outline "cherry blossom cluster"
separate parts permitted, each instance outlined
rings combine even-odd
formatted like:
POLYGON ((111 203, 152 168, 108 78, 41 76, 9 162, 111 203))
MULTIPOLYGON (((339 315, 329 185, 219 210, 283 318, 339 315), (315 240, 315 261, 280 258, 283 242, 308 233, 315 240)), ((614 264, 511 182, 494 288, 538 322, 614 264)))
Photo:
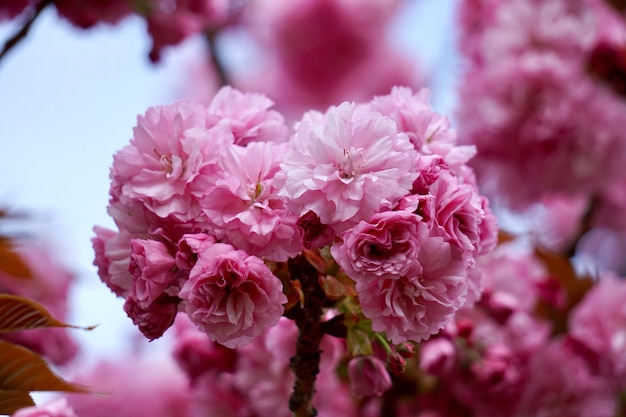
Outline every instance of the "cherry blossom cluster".
POLYGON ((177 45, 190 36, 216 29, 226 23, 230 17, 231 2, 227 0, 7 0, 0 3, 0 20, 13 19, 28 15, 35 9, 41 9, 50 3, 54 5, 59 15, 77 27, 84 29, 88 29, 102 23, 113 25, 132 15, 138 15, 145 19, 148 31, 153 43, 149 56, 153 62, 159 61, 164 48, 168 46, 177 45))
POLYGON ((619 52, 612 58, 607 55, 610 51, 621 51, 626 30, 624 19, 603 0, 486 0, 460 2, 461 53, 466 56, 466 67, 460 89, 459 126, 463 133, 462 140, 477 145, 478 155, 472 162, 484 192, 498 197, 516 208, 523 208, 549 194, 598 193, 605 185, 622 177, 626 156, 621 127, 626 114, 626 104, 619 92, 625 66, 617 61, 619 52))
POLYGON ((187 101, 151 108, 139 118, 129 145, 115 154, 111 173, 110 204, 108 210, 119 230, 96 227, 93 241, 100 278, 116 294, 125 299, 125 311, 148 339, 158 338, 171 326, 177 313, 182 311, 213 341, 230 348, 242 348, 279 323, 284 312, 298 305, 297 278, 284 275, 285 265, 302 254, 315 265, 327 264, 319 278, 329 299, 328 311, 362 318, 394 345, 427 339, 447 325, 461 306, 476 299, 481 289, 475 259, 492 250, 496 242, 496 225, 485 198, 478 193, 471 170, 465 163, 475 154, 472 146, 459 146, 446 118, 435 113, 428 103, 429 91, 396 87, 390 93, 360 104, 345 102, 324 112, 308 111, 290 133, 281 114, 271 109, 272 102, 263 95, 223 87, 207 107, 187 101))

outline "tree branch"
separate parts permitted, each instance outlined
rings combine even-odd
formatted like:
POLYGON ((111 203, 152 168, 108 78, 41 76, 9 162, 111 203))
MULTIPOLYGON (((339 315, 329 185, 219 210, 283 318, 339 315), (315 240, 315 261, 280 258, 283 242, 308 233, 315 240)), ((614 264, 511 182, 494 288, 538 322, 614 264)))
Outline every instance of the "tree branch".
POLYGON ((36 4, 32 15, 24 24, 21 29, 6 41, 0 53, 0 61, 21 41, 26 37, 35 21, 39 16, 44 9, 50 4, 52 4, 53 0, 42 0, 36 4))

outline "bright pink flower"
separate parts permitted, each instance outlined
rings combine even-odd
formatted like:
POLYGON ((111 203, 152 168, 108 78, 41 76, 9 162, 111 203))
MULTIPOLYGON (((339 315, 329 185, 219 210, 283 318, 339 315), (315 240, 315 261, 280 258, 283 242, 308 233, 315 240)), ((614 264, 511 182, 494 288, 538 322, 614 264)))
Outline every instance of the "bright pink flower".
POLYGON ((199 233, 195 234, 184 234, 178 243, 178 250, 175 255, 176 265, 179 269, 184 270, 188 272, 195 265, 199 253, 201 253, 213 245, 216 241, 214 236, 203 233, 199 233))
POLYGON ((397 132, 395 124, 392 120, 377 113, 372 113, 354 104, 345 103, 331 109, 324 115, 309 112, 300 123, 284 162, 281 166, 284 172, 285 184, 280 194, 288 199, 288 205, 300 216, 310 210, 317 214, 323 224, 330 225, 335 231, 340 232, 370 217, 385 207, 390 207, 409 192, 417 175, 415 168, 417 154, 407 135, 397 132))
POLYGON ((111 193, 114 198, 123 196, 140 203, 161 218, 171 217, 180 222, 201 222, 201 210, 193 193, 206 187, 207 177, 213 173, 218 148, 232 142, 232 137, 226 129, 216 127, 210 130, 205 127, 206 121, 205 110, 202 106, 189 102, 178 102, 170 106, 151 107, 144 116, 140 116, 131 143, 116 154, 111 171, 112 182, 111 193))
POLYGON ((283 305, 288 300, 282 291, 282 283, 259 258, 249 255, 226 244, 217 243, 200 254, 197 262, 192 269, 188 280, 178 294, 186 303, 186 310, 192 321, 210 336, 211 340, 232 348, 243 346, 262 333, 264 329, 277 323, 283 312, 283 305))
POLYGON ((40 406, 36 406, 23 408, 11 415, 14 417, 79 417, 68 404, 66 398, 57 398, 40 406))
POLYGON ((456 354, 455 347, 452 341, 445 337, 438 337, 425 342, 420 346, 419 357, 419 365, 422 370, 432 375, 438 375, 438 374, 450 371, 455 364, 456 360, 456 354))
POLYGON ((167 246, 160 242, 155 240, 133 239, 131 242, 131 253, 130 258, 129 271, 133 276, 133 285, 132 292, 133 296, 137 301, 140 307, 147 308, 159 297, 163 294, 168 287, 176 280, 177 276, 175 268, 176 263, 174 258, 169 252, 167 246))
MULTIPOLYGON (((427 220, 432 223, 432 227, 436 229, 435 234, 442 236, 449 242, 463 251, 463 256, 473 264, 475 257, 484 252, 481 243, 481 224, 488 216, 494 218, 490 212, 485 212, 483 204, 485 200, 478 194, 478 190, 472 185, 462 183, 447 170, 442 170, 435 181, 431 184, 428 191, 431 198, 426 199, 421 211, 427 220)), ((495 230, 484 237, 495 235, 495 230)), ((492 249, 491 244, 488 249, 492 249)))
POLYGON ((348 364, 348 375, 352 392, 358 397, 371 396, 380 396, 392 386, 391 377, 383 361, 374 356, 359 356, 351 359, 348 364))
POLYGON ((319 216, 312 211, 308 211, 297 220, 296 224, 302 234, 302 240, 303 246, 307 249, 316 249, 321 248, 332 243, 335 238, 335 232, 329 227, 321 223, 319 216))
POLYGON ((467 273, 464 262, 456 255, 454 248, 439 237, 430 237, 422 243, 416 260, 406 274, 400 277, 362 281, 357 281, 356 288, 364 315, 372 320, 372 330, 379 332, 386 332, 387 338, 395 344, 410 340, 417 341, 425 340, 446 326, 458 309, 463 305, 467 291, 467 273))
POLYGON ((232 132, 235 144, 244 146, 251 142, 256 141, 285 142, 288 137, 288 130, 282 115, 274 110, 270 110, 274 103, 268 97, 258 93, 245 93, 228 86, 224 86, 216 93, 208 107, 208 116, 209 126, 216 124, 226 124, 232 132))
POLYGON ((598 278, 599 282, 588 292, 582 300, 572 311, 569 317, 569 331, 571 336, 595 353, 600 359, 600 372, 604 377, 614 381, 623 390, 626 386, 626 328, 624 324, 626 320, 626 281, 609 274, 605 274, 598 278))
POLYGON ((123 307, 128 316, 139 329, 144 336, 150 340, 160 338, 165 332, 169 328, 173 325, 178 309, 178 305, 179 299, 164 294, 145 307, 142 307, 138 301, 132 296, 127 297, 123 307))
POLYGON ((209 222, 214 225, 215 232, 221 239, 250 254, 276 261, 284 261, 298 253, 301 249, 299 232, 296 226, 297 217, 285 208, 283 201, 278 195, 278 190, 274 183, 274 177, 280 168, 278 163, 285 158, 286 145, 272 142, 252 142, 245 147, 234 145, 223 147, 218 165, 221 173, 212 186, 205 190, 200 204, 209 222))
POLYGON ((405 211, 389 211, 376 214, 367 222, 363 221, 347 231, 342 236, 343 242, 331 246, 331 252, 334 258, 349 276, 356 281, 366 283, 373 280, 399 278, 407 274, 417 260, 421 245, 427 239, 429 231, 427 226, 418 215, 405 211))

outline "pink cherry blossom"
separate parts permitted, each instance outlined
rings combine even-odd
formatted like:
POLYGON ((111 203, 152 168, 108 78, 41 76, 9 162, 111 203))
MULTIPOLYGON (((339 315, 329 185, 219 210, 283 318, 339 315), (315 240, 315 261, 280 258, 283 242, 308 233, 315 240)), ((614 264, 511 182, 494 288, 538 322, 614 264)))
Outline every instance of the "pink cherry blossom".
POLYGON ((36 406, 23 408, 11 415, 14 417, 79 417, 68 404, 66 398, 57 398, 40 406, 36 406))
POLYGON ((133 277, 128 270, 131 252, 130 241, 133 236, 126 233, 122 233, 101 227, 97 226, 93 228, 96 236, 92 238, 92 243, 95 253, 94 265, 98 267, 98 274, 102 282, 106 284, 117 296, 124 297, 130 295, 133 281, 133 277))
POLYGON ((78 417, 113 417, 162 416, 191 417, 195 416, 192 401, 192 394, 189 388, 189 381, 170 356, 162 354, 143 355, 136 352, 128 354, 111 356, 108 360, 99 360, 94 365, 80 368, 78 375, 74 376, 73 380, 92 389, 96 394, 66 394, 67 402, 75 411, 78 417))
POLYGON ((429 231, 427 226, 418 215, 405 211, 389 211, 376 214, 367 222, 363 221, 347 231, 342 236, 343 242, 332 245, 331 252, 334 258, 349 276, 356 281, 366 283, 371 280, 397 278, 407 274, 417 260, 421 245, 427 239, 429 231))
POLYGON ((60 16, 68 20, 75 26, 85 29, 90 28, 101 23, 105 23, 114 25, 118 23, 123 19, 131 15, 134 11, 132 6, 128 1, 120 0, 55 0, 54 4, 60 16))
POLYGON ((131 253, 130 258, 129 271, 133 276, 133 281, 132 294, 137 301, 140 307, 147 308, 176 280, 177 276, 175 268, 176 263, 174 257, 170 254, 166 245, 161 242, 153 240, 133 239, 131 242, 131 253))
POLYGON ((548 344, 531 359, 528 381, 524 389, 516 411, 513 415, 517 417, 545 416, 550 417, 577 417, 581 416, 600 417, 612 417, 616 415, 616 395, 606 381, 593 374, 583 359, 574 352, 563 339, 559 338, 548 344))
POLYGON ((270 109, 274 103, 265 95, 257 93, 245 93, 228 86, 224 86, 215 95, 208 106, 207 113, 210 126, 214 124, 226 124, 232 132, 235 144, 244 146, 253 141, 285 142, 288 137, 288 130, 283 117, 279 112, 270 109))
POLYGON ((366 396, 380 396, 392 386, 391 377, 383 361, 374 356, 359 356, 351 359, 348 364, 348 375, 352 392, 357 396, 361 397, 366 396))
POLYGON ((137 201, 162 219, 170 217, 181 222, 201 221, 201 211, 194 192, 204 187, 216 161, 216 150, 227 143, 232 143, 232 137, 226 129, 217 127, 210 129, 205 128, 206 119, 204 106, 189 102, 178 102, 170 106, 151 107, 144 115, 139 117, 131 143, 116 154, 111 171, 112 183, 111 192, 114 197, 121 196, 137 201))
POLYGON ((426 340, 447 325, 457 310, 463 305, 467 291, 467 274, 464 263, 458 258, 453 247, 439 237, 430 237, 422 243, 416 261, 405 275, 393 278, 357 281, 356 287, 363 314, 372 320, 372 330, 386 333, 387 338, 395 344, 401 343, 409 340, 416 341, 426 340))
POLYGON ((331 109, 324 115, 312 113, 302 119, 281 167, 285 178, 284 189, 279 193, 288 200, 288 206, 299 216, 311 210, 318 215, 322 223, 330 226, 337 232, 341 232, 363 220, 367 220, 374 214, 384 208, 392 205, 409 192, 416 177, 415 164, 417 153, 406 135, 398 132, 392 120, 377 113, 371 113, 353 103, 345 103, 331 109))
POLYGON ((147 339, 152 340, 160 338, 174 323, 175 318, 178 312, 179 299, 162 294, 161 296, 153 301, 145 307, 142 307, 137 299, 131 295, 126 298, 123 308, 127 315, 147 339))
POLYGON ((228 347, 234 348, 242 346, 250 342, 268 327, 276 324, 283 313, 283 304, 288 300, 282 291, 282 283, 259 258, 249 255, 226 244, 217 243, 200 254, 197 262, 190 272, 189 278, 182 287, 179 296, 185 301, 187 314, 195 324, 208 334, 211 339, 228 347))
POLYGON ((603 274, 597 283, 576 306, 569 316, 569 331, 572 337, 596 354, 600 359, 600 372, 606 378, 612 381, 622 389, 626 386, 625 380, 626 376, 626 329, 623 325, 626 321, 626 281, 610 274, 603 274))
MULTIPOLYGON (((595 192, 607 182, 621 176, 626 157, 622 144, 621 126, 626 114, 625 102, 586 72, 586 59, 595 44, 607 36, 602 33, 611 32, 613 38, 623 40, 626 27, 616 19, 604 19, 602 9, 608 7, 597 2, 561 0, 543 1, 512 0, 491 5, 490 16, 477 39, 472 42, 477 49, 468 52, 470 58, 464 78, 472 82, 462 82, 460 92, 459 124, 464 142, 477 145, 478 153, 472 164, 485 191, 490 195, 497 194, 515 208, 524 208, 537 199, 551 193, 577 194, 583 192, 595 192)), ((463 33, 475 30, 471 28, 463 28, 463 33)))
POLYGON ((226 242, 251 254, 275 261, 285 261, 299 252, 301 248, 298 230, 296 226, 297 217, 285 208, 284 202, 278 195, 278 189, 274 183, 274 178, 280 168, 278 163, 283 160, 286 150, 286 145, 272 142, 253 142, 245 147, 234 145, 223 147, 218 165, 221 173, 212 186, 205 190, 200 204, 209 222, 213 224, 215 233, 226 242))

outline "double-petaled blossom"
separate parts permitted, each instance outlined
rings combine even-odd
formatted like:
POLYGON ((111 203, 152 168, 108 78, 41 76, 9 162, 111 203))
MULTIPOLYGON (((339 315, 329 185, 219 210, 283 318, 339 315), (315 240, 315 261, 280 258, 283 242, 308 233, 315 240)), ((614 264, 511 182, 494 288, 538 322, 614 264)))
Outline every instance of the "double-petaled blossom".
POLYGON ((66 398, 58 398, 41 405, 23 408, 12 415, 15 417, 79 417, 68 404, 66 398))
POLYGON ((288 300, 282 291, 282 283, 258 257, 252 256, 241 250, 235 250, 231 245, 216 243, 197 255, 198 259, 189 274, 189 278, 182 287, 179 296, 185 303, 185 310, 193 322, 208 334, 211 339, 228 347, 234 348, 242 346, 250 342, 267 328, 276 324, 283 313, 283 304, 288 300))
POLYGON ((321 223, 328 225, 337 232, 341 232, 370 217, 386 207, 390 207, 409 192, 417 174, 415 169, 417 154, 407 135, 398 132, 394 121, 350 102, 328 110, 326 114, 308 113, 300 123, 281 166, 284 177, 284 187, 279 194, 288 200, 288 207, 299 215, 312 211, 319 216, 321 223))
POLYGON ((468 288, 466 267, 454 248, 441 237, 429 237, 421 243, 417 257, 405 273, 396 277, 361 279, 357 280, 356 287, 363 314, 372 320, 372 330, 379 332, 385 332, 388 339, 395 344, 407 341, 419 341, 426 340, 446 326, 456 312, 464 303, 468 288))
POLYGON ((296 225, 297 217, 285 207, 284 201, 278 196, 279 189, 275 184, 274 178, 279 170, 279 163, 284 160, 286 145, 273 142, 253 142, 244 147, 234 145, 223 147, 218 165, 221 172, 212 185, 205 190, 200 204, 209 222, 213 225, 216 235, 232 245, 249 253, 275 261, 285 261, 299 252, 301 248, 299 231, 296 225))

